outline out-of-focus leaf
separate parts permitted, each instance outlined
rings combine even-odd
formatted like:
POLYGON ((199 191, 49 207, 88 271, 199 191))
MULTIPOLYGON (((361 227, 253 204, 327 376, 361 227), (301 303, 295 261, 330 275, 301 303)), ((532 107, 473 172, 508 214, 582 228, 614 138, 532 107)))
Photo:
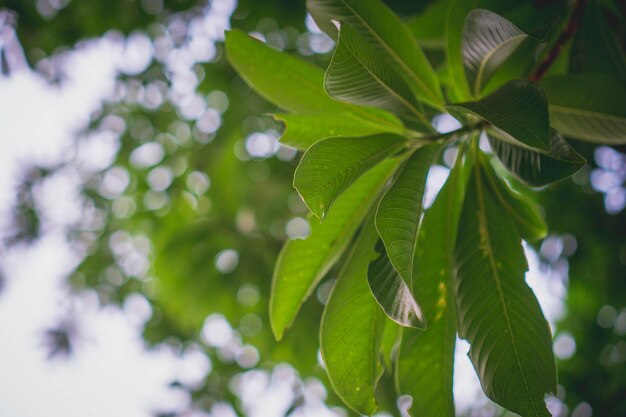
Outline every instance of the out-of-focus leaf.
POLYGON ((488 157, 481 153, 480 158, 485 180, 491 191, 496 198, 501 206, 515 223, 522 238, 528 241, 535 241, 544 238, 547 233, 547 225, 539 208, 536 204, 527 197, 512 190, 498 176, 491 165, 488 157))
POLYGON ((421 13, 407 20, 407 25, 413 35, 418 41, 422 48, 427 49, 444 49, 445 45, 445 25, 441 24, 446 21, 449 5, 452 0, 440 0, 429 3, 421 13))
POLYGON ((337 30, 332 21, 339 21, 351 25, 367 44, 371 44, 383 61, 387 62, 400 73, 420 100, 440 109, 444 101, 437 77, 435 72, 405 23, 386 6, 383 2, 375 0, 307 0, 307 8, 320 27, 331 36, 337 38, 337 30))
POLYGON ((620 78, 603 74, 570 74, 545 78, 542 84, 548 98, 550 115, 552 126, 566 136, 597 143, 618 144, 626 144, 626 81, 620 78))
POLYGON ((487 396, 504 407, 524 417, 550 417, 543 398, 547 393, 556 393, 556 371, 552 348, 550 330, 535 296, 524 280, 527 265, 520 236, 514 223, 490 189, 479 167, 475 167, 469 182, 459 224, 455 254, 457 271, 456 292, 460 336, 468 340, 471 346, 469 355, 487 396))
POLYGON ((365 216, 399 163, 396 159, 388 159, 371 170, 347 189, 337 201, 322 224, 312 219, 310 236, 303 240, 292 240, 287 242, 281 251, 274 270, 270 303, 270 323, 276 338, 281 339, 285 330, 293 321, 301 305, 305 301, 322 278, 334 264, 346 248, 365 216))
POLYGON ((471 92, 475 97, 479 96, 483 87, 499 67, 524 41, 529 36, 511 22, 495 13, 481 8, 470 12, 465 21, 462 37, 462 51, 465 68, 471 92))
POLYGON ((548 112, 548 104, 543 90, 538 84, 524 80, 517 80, 508 82, 491 94, 477 101, 459 103, 447 106, 453 110, 468 111, 482 118, 491 124, 507 133, 521 143, 537 149, 549 149, 550 141, 550 128, 548 112))
POLYGON ((379 240, 376 245, 376 250, 378 257, 370 263, 367 272, 367 281, 374 297, 383 310, 391 320, 402 326, 422 329, 426 328, 421 310, 414 298, 408 285, 406 284, 390 262, 383 243, 379 240))
POLYGON ((505 167, 523 182, 533 186, 542 186, 571 176, 583 167, 586 162, 557 132, 553 132, 548 152, 513 144, 513 141, 500 132, 489 129, 488 134, 489 140, 492 150, 505 167))
POLYGON ((354 104, 376 107, 397 113, 416 121, 426 127, 430 125, 421 112, 420 105, 414 97, 405 81, 376 51, 350 24, 343 22, 341 28, 338 43, 325 77, 325 87, 328 94, 338 100, 354 104))
POLYGON ((451 87, 448 96, 451 101, 456 102, 471 100, 472 96, 466 77, 463 60, 462 43, 462 33, 466 16, 475 6, 478 0, 451 0, 449 6, 445 27, 446 46, 445 50, 447 63, 448 79, 451 87))
POLYGON ((333 137, 354 137, 367 136, 382 133, 393 133, 401 135, 405 132, 401 122, 395 116, 381 111, 381 116, 388 119, 389 124, 382 124, 377 121, 371 121, 349 112, 334 112, 332 113, 302 114, 275 114, 274 118, 285 123, 285 129, 279 141, 283 144, 301 150, 306 150, 315 143, 322 139, 333 137))
POLYGON ((431 144, 416 150, 403 167, 394 183, 384 195, 379 204, 376 216, 376 226, 387 251, 390 262, 407 284, 411 285, 411 275, 415 254, 418 229, 422 214, 423 198, 426 187, 426 180, 430 167, 440 148, 438 144, 431 144))
POLYGON ((400 149, 405 140, 400 136, 389 135, 377 135, 360 138, 329 138, 314 144, 304 155, 294 174, 294 185, 311 212, 321 219, 325 217, 337 197, 351 184, 363 174, 379 162, 394 152, 400 149))
POLYGON ((404 329, 396 368, 398 390, 400 394, 410 394, 413 398, 410 415, 424 417, 455 417, 452 391, 455 343, 456 339, 456 314, 454 294, 454 251, 457 229, 467 178, 468 164, 458 161, 430 209, 426 211, 420 229, 414 266, 413 293, 420 303, 427 325, 426 331, 404 329))
POLYGON ((372 218, 365 225, 347 260, 331 293, 322 318, 320 337, 322 355, 332 386, 343 401, 359 414, 371 415, 376 411, 375 389, 382 372, 379 353, 380 340, 384 329, 384 316, 371 294, 366 281, 368 264, 377 257, 374 247, 378 238, 372 218))

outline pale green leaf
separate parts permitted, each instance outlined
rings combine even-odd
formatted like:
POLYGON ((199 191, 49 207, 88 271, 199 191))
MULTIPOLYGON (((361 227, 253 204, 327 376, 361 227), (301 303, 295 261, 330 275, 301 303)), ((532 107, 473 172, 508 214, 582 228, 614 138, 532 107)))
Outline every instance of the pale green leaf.
POLYGON ((426 179, 430 168, 440 148, 438 144, 431 144, 416 150, 401 170, 393 184, 384 195, 379 204, 376 216, 376 226, 385 246, 391 263, 406 283, 411 284, 411 274, 416 246, 418 229, 422 213, 423 199, 426 188, 426 179))
POLYGON ((421 310, 414 298, 408 285, 406 284, 390 262, 383 243, 379 240, 376 245, 376 250, 378 257, 369 264, 367 275, 367 281, 374 297, 388 317, 396 323, 402 326, 424 329, 425 325, 421 310))
POLYGON ((468 340, 471 346, 469 355, 487 396, 500 405, 524 417, 551 417, 543 400, 547 394, 556 392, 556 371, 552 348, 550 330, 535 296, 524 280, 527 265, 520 237, 514 222, 491 191, 479 167, 475 167, 469 182, 460 220, 455 251, 457 272, 456 293, 460 336, 468 340))
POLYGON ((459 103, 447 106, 450 109, 470 112, 478 116, 507 133, 518 141, 531 147, 541 149, 548 149, 551 140, 547 101, 543 90, 538 84, 524 80, 517 80, 507 82, 494 92, 477 101, 459 103))
MULTIPOLYGON (((279 339, 294 320, 301 305, 309 296, 318 283, 333 265, 346 248, 358 228, 390 177, 399 164, 398 160, 388 159, 371 170, 349 187, 336 202, 323 223, 312 219, 310 236, 303 240, 292 240, 287 242, 281 251, 274 270, 270 303, 270 323, 275 336, 279 339)), ((363 279, 365 284, 365 274, 363 279)))
POLYGON ((285 123, 285 129, 280 139, 281 144, 300 150, 306 150, 315 143, 322 139, 333 137, 354 137, 367 136, 382 133, 392 133, 402 135, 405 130, 399 119, 392 115, 381 111, 381 117, 385 117, 388 123, 381 123, 377 120, 369 120, 356 115, 351 112, 337 112, 306 114, 275 114, 274 118, 285 123))
POLYGON ((542 186, 571 176, 581 169, 585 164, 585 160, 557 133, 553 131, 549 151, 527 148, 520 144, 515 144, 501 132, 494 131, 490 129, 488 135, 491 148, 502 164, 520 180, 531 186, 542 186))
POLYGON ((378 237, 371 218, 366 223, 343 268, 327 302, 322 319, 320 335, 321 352, 328 375, 335 392, 351 408, 358 413, 371 416, 376 410, 375 389, 382 372, 379 349, 384 323, 384 316, 371 294, 366 281, 368 263, 377 256, 374 246, 378 237))
POLYGON ((542 83, 549 101, 549 109, 552 126, 565 136, 597 143, 616 144, 626 144, 626 81, 620 78, 604 74, 569 74, 546 78, 542 83))
POLYGON ((314 144, 304 155, 294 174, 294 185, 311 212, 321 219, 325 217, 337 197, 353 182, 360 176, 379 162, 401 148, 405 141, 403 137, 387 134, 356 138, 333 138, 325 139, 314 144))
POLYGON ((394 67, 405 80, 419 99, 440 110, 444 101, 437 77, 435 72, 406 25, 400 18, 381 1, 377 0, 307 0, 307 8, 320 27, 332 36, 337 38, 337 30, 332 21, 339 21, 351 25, 368 44, 372 45, 375 50, 382 60, 394 67))

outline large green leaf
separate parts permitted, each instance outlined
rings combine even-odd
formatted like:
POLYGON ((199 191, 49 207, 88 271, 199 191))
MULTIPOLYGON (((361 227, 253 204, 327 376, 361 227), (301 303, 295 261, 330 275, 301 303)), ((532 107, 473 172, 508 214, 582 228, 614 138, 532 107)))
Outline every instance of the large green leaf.
POLYGON ((379 162, 394 152, 400 149, 404 142, 404 138, 388 134, 386 135, 377 135, 360 138, 330 138, 315 143, 304 155, 294 174, 294 185, 311 212, 321 219, 325 217, 337 197, 352 183, 360 176, 379 162))
POLYGON ((626 81, 618 77, 601 74, 569 74, 546 78, 542 83, 549 100, 549 108, 552 126, 566 136, 574 138, 598 143, 617 144, 626 144, 626 81))
POLYGON ((508 185, 498 177, 491 164, 487 155, 480 153, 481 166, 487 184, 500 205, 515 223, 522 238, 528 241, 535 241, 544 238, 547 233, 547 225, 539 208, 534 202, 527 197, 510 189, 508 185))
POLYGON ((468 340, 471 346, 469 355, 487 396, 504 407, 524 417, 550 417, 544 401, 545 394, 556 392, 556 371, 552 348, 550 330, 535 296, 524 280, 527 265, 520 237, 514 222, 491 191, 480 169, 476 167, 473 171, 468 187, 459 225, 455 254, 457 271, 456 289, 459 331, 460 336, 468 340))
POLYGON ((519 179, 532 186, 542 186, 571 176, 585 165, 585 161, 558 133, 553 132, 548 152, 513 144, 511 140, 500 132, 488 130, 488 135, 491 148, 503 165, 519 179))
POLYGON ((365 125, 380 125, 381 129, 396 129, 400 126, 397 119, 388 113, 378 109, 361 107, 339 102, 329 97, 323 87, 324 73, 321 69, 282 52, 276 50, 238 30, 231 30, 226 33, 226 46, 227 56, 230 62, 244 80, 264 98, 285 110, 292 112, 313 113, 350 113, 353 120, 362 120, 365 125))
POLYGON ((376 226, 387 251, 391 263, 406 283, 411 284, 411 275, 416 245, 418 229, 422 214, 423 198, 426 188, 426 180, 430 167, 440 148, 438 144, 431 144, 418 149, 408 160, 400 172, 395 182, 384 195, 379 204, 376 216, 376 226))
POLYGON ((274 118, 285 123, 285 129, 279 141, 285 145, 301 150, 306 150, 315 143, 322 139, 333 137, 354 137, 367 136, 382 133, 393 133, 402 135, 405 131, 400 121, 394 115, 386 114, 389 124, 382 124, 376 121, 370 121, 350 112, 333 112, 331 113, 301 114, 275 114, 274 118))
POLYGON ((292 240, 287 242, 281 251, 274 270, 270 303, 270 321, 272 329, 277 339, 281 339, 285 330, 293 321, 301 305, 305 301, 322 278, 334 264, 346 248, 365 216, 392 174, 399 164, 398 160, 388 159, 371 170, 349 187, 337 201, 323 223, 311 220, 311 232, 308 238, 301 240, 292 240))
POLYGON ((449 6, 445 27, 446 49, 445 47, 447 75, 451 88, 448 94, 449 98, 455 102, 459 102, 473 99, 466 76, 463 62, 462 41, 462 33, 466 16, 474 7, 478 0, 451 0, 449 6))
POLYGON ((323 314, 320 336, 321 352, 332 386, 341 399, 355 411, 360 414, 371 415, 376 411, 375 389, 382 372, 382 367, 380 362, 379 347, 384 325, 384 316, 371 294, 366 281, 368 263, 378 256, 374 250, 377 234, 371 218, 365 225, 334 286, 323 314))
POLYGON ((481 9, 471 11, 465 21, 462 37, 462 50, 464 63, 469 84, 473 95, 478 98, 483 87, 498 68, 524 41, 529 36, 508 20, 490 11, 481 9))
POLYGON ((467 166, 458 161, 444 186, 439 193, 430 209, 426 211, 420 229, 414 268, 413 293, 420 303, 427 325, 426 331, 404 329, 396 369, 398 393, 411 395, 413 399, 411 415, 418 417, 455 417, 452 389, 456 332, 456 319, 454 295, 454 250, 457 229, 467 178, 467 166))
POLYGON ((518 141, 531 147, 541 149, 549 149, 550 139, 550 128, 547 101, 543 90, 538 84, 524 80, 515 80, 508 82, 489 95, 477 101, 459 103, 447 106, 453 110, 468 111, 482 118, 510 135, 518 141))
POLYGON ((351 25, 368 44, 372 45, 382 60, 388 62, 398 71, 421 100, 441 110, 444 101, 436 74, 405 23, 386 6, 382 1, 376 0, 307 0, 307 8, 320 27, 336 39, 337 30, 332 21, 339 21, 351 25))
POLYGON ((414 298, 409 287, 403 280, 391 263, 388 257, 383 243, 380 239, 376 245, 376 250, 378 257, 369 264, 367 275, 367 281, 374 297, 383 310, 391 320, 402 326, 424 329, 425 325, 421 310, 414 298))
POLYGON ((405 81, 376 51, 350 24, 343 22, 341 26, 338 43, 325 77, 325 87, 328 94, 338 100, 350 103, 376 107, 397 113, 416 121, 425 126, 430 126, 420 110, 420 106, 405 81))

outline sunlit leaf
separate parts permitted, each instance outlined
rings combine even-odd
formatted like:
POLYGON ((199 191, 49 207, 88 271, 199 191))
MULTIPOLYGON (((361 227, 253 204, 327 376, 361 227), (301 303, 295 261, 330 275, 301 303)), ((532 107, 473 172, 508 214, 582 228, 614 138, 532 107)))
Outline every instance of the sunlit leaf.
POLYGON ((453 110, 467 111, 480 117, 512 136, 516 140, 533 148, 548 149, 551 140, 547 101, 542 88, 533 82, 524 80, 516 80, 508 82, 489 95, 477 101, 459 103, 447 106, 453 110))
POLYGON ((307 8, 320 27, 333 37, 337 38, 337 29, 332 21, 339 21, 351 25, 365 41, 373 47, 382 60, 395 68, 422 101, 440 109, 444 101, 436 74, 432 67, 405 23, 382 2, 377 0, 307 0, 307 8))
POLYGON ((546 78, 542 83, 549 100, 549 109, 552 126, 566 136, 591 142, 613 144, 626 144, 626 106, 624 101, 626 96, 626 81, 620 78, 603 74, 569 74, 546 78))
POLYGON ((533 186, 542 186, 569 177, 574 174, 585 165, 585 161, 558 133, 553 132, 548 152, 535 149, 530 149, 519 144, 515 145, 512 141, 500 132, 489 130, 488 135, 491 147, 498 158, 506 168, 522 181, 533 186))
POLYGON ((527 265, 519 233, 514 223, 490 189, 480 169, 475 167, 469 182, 460 220, 455 253, 457 271, 456 290, 459 330, 460 336, 468 340, 471 346, 469 355, 487 396, 504 407, 524 417, 550 417, 544 401, 545 394, 556 392, 556 371, 552 348, 550 330, 535 296, 524 280, 527 265))
POLYGON ((360 138, 329 138, 314 144, 304 155, 294 174, 294 185, 310 210, 321 219, 325 217, 335 200, 347 187, 364 173, 386 157, 400 149, 404 142, 404 138, 393 135, 376 135, 360 138))
POLYGON ((376 250, 378 257, 370 263, 367 272, 367 281, 374 297, 383 310, 391 320, 403 326, 423 329, 425 326, 421 310, 414 298, 409 287, 403 280, 391 263, 388 257, 383 243, 379 240, 376 245, 376 250))
POLYGON ((389 260, 405 282, 410 285, 412 268, 416 246, 418 227, 421 219, 424 193, 426 188, 426 180, 430 167, 440 148, 436 143, 418 149, 408 160, 398 175, 396 180, 380 201, 376 215, 376 226, 386 248, 389 260))
POLYGON ((303 240, 292 240, 287 242, 281 251, 274 270, 270 303, 270 322, 275 336, 279 339, 294 320, 301 305, 305 301, 322 278, 334 264, 346 248, 367 213, 399 163, 391 159, 383 162, 371 170, 349 187, 336 202, 322 224, 312 218, 310 236, 303 240))
POLYGON ((374 246, 378 237, 371 218, 365 225, 340 274, 325 308, 322 320, 320 337, 321 351, 331 384, 341 399, 357 413, 371 415, 376 411, 375 389, 382 372, 382 368, 378 351, 384 327, 384 316, 371 294, 366 281, 368 263, 377 257, 374 246))

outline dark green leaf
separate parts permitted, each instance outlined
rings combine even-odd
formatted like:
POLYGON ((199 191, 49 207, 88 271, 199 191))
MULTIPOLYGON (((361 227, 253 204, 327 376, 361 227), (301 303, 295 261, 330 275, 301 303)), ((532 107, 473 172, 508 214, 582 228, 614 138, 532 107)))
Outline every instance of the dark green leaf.
POLYGON ((601 74, 571 74, 546 78, 542 83, 549 100, 549 109, 552 126, 566 136, 597 143, 618 144, 626 144, 626 81, 617 77, 601 74))
POLYGON ((500 132, 489 130, 488 135, 490 144, 493 151, 505 167, 523 182, 533 186, 542 186, 571 176, 585 165, 585 161, 558 133, 553 132, 549 151, 542 151, 513 144, 511 140, 500 132))
POLYGON ((412 279, 411 275, 416 247, 418 228, 422 213, 423 198, 426 187, 426 180, 430 167, 440 148, 436 143, 417 149, 403 167, 394 183, 384 195, 379 204, 376 216, 376 226, 386 248, 390 262, 407 284, 411 285, 412 279))
POLYGON ((400 114, 418 121, 425 126, 430 126, 420 110, 420 105, 415 99, 404 79, 373 49, 350 24, 342 22, 338 43, 325 77, 325 87, 328 94, 338 100, 355 104, 377 107, 400 114))
POLYGON ((365 225, 336 282, 324 311, 321 326, 320 341, 322 354, 331 384, 341 399, 357 413, 371 415, 376 411, 375 389, 382 372, 379 353, 378 354, 384 323, 384 316, 371 294, 366 281, 368 263, 377 256, 374 250, 377 237, 372 218, 365 225))
POLYGON ((391 154, 400 149, 404 142, 404 138, 388 134, 371 136, 360 138, 333 138, 325 139, 314 144, 304 155, 294 174, 294 185, 310 210, 320 219, 324 219, 336 198, 353 182, 372 167, 391 154))
POLYGON ((477 101, 460 103, 447 106, 453 110, 461 110, 468 111, 482 118, 511 136, 518 141, 531 147, 542 149, 549 149, 550 139, 550 128, 548 112, 548 104, 542 88, 533 82, 524 80, 509 81, 491 94, 477 101))
POLYGON ((418 98, 440 110, 444 101, 436 74, 404 22, 389 9, 382 1, 374 0, 307 0, 307 8, 320 27, 336 39, 337 30, 332 21, 339 21, 351 25, 359 34, 366 43, 371 45, 381 57, 381 61, 387 62, 401 74, 418 98))
POLYGON ((422 307, 427 326, 425 331, 404 329, 396 368, 399 393, 411 395, 413 399, 410 415, 422 417, 455 417, 452 389, 453 381, 454 355, 456 336, 456 317, 453 285, 455 272, 454 265, 454 250, 457 229, 467 178, 467 164, 458 161, 430 209, 426 211, 420 229, 414 269, 413 292, 422 307))
POLYGON ((367 275, 367 281, 374 297, 388 317, 399 325, 421 329, 426 328, 421 310, 414 298, 408 285, 406 284, 390 262, 383 243, 379 240, 376 245, 376 250, 378 257, 369 264, 367 275))
POLYGON ((305 301, 322 278, 334 264, 346 248, 359 226, 398 165, 399 161, 389 159, 375 167, 349 187, 337 201, 323 223, 311 221, 311 235, 303 240, 292 240, 287 242, 281 251, 274 270, 270 303, 270 324, 275 335, 279 340, 293 321, 301 305, 305 301))
POLYGON ((528 241, 535 241, 544 238, 547 233, 547 225, 537 205, 527 197, 510 189, 508 185, 500 179, 494 170, 487 156, 481 153, 480 156, 482 168, 486 182, 490 188, 490 190, 497 199, 500 205, 515 223, 522 238, 528 241))
POLYGON ((285 130, 280 139, 281 144, 301 150, 305 150, 315 143, 322 139, 333 137, 356 137, 372 135, 382 133, 394 133, 402 136, 405 130, 400 121, 394 116, 385 112, 381 112, 381 117, 385 117, 389 123, 382 124, 378 121, 365 119, 350 112, 335 112, 331 113, 301 114, 275 114, 274 118, 285 123, 285 130))
POLYGON ((550 330, 533 293, 524 280, 527 265, 520 237, 515 224, 491 191, 480 169, 476 166, 470 179, 460 220, 455 253, 457 270, 456 291, 458 312, 459 334, 471 343, 469 355, 487 396, 504 407, 524 417, 550 417, 544 401, 545 394, 556 392, 556 371, 552 348, 550 330))

